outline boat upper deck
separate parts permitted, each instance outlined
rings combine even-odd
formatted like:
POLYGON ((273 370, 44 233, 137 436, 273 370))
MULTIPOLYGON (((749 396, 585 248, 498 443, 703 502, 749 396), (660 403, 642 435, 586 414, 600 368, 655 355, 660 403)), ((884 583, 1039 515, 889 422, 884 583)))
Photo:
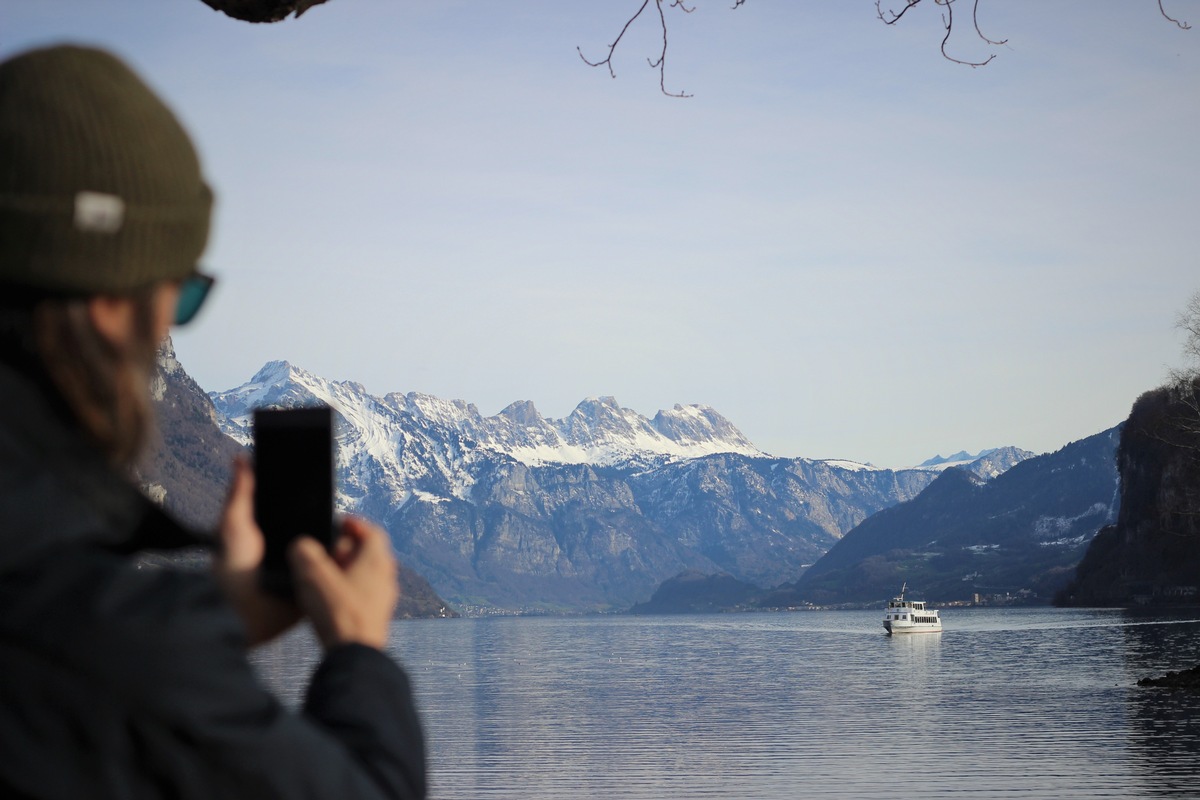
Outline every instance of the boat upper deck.
POLYGON ((897 598, 888 602, 887 609, 908 609, 916 611, 924 611, 926 605, 924 601, 908 601, 897 598))

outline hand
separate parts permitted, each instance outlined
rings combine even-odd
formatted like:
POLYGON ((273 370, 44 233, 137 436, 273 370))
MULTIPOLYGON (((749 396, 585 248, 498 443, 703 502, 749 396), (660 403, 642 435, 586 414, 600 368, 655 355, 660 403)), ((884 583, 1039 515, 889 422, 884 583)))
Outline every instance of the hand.
POLYGON ((301 616, 295 603, 264 591, 259 584, 259 569, 265 550, 263 535, 254 518, 253 502, 254 476, 248 461, 240 457, 234 462, 234 476, 221 518, 219 533, 220 547, 214 566, 218 582, 226 596, 245 624, 249 643, 253 646, 269 641, 295 624, 301 616))
POLYGON ((331 555, 314 539, 305 536, 293 542, 288 552, 298 603, 310 619, 319 638, 327 649, 339 644, 359 643, 382 649, 386 643, 392 615, 399 597, 396 562, 388 536, 381 528, 360 518, 349 517, 343 521, 340 536, 331 555))

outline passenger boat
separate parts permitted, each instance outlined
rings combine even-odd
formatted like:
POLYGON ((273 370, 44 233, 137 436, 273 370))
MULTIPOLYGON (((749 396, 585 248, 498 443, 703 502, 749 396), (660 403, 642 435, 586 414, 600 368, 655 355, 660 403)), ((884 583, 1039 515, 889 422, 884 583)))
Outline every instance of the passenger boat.
POLYGON ((938 610, 927 609, 925 602, 905 600, 906 582, 899 595, 888 602, 882 624, 889 634, 935 632, 942 632, 942 625, 938 610))

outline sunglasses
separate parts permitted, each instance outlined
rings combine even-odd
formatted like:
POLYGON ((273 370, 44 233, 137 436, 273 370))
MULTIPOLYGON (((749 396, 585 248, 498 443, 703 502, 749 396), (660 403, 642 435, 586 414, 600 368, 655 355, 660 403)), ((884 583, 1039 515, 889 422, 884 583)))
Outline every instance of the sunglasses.
POLYGON ((195 316, 204 303, 215 281, 214 277, 197 272, 184 279, 180 286, 180 293, 175 313, 174 324, 183 325, 191 321, 195 316))

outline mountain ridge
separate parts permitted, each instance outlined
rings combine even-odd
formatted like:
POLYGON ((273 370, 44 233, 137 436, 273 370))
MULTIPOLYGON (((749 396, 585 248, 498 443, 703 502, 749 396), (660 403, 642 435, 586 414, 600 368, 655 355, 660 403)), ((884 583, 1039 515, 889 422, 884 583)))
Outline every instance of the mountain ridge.
POLYGON ((945 470, 915 498, 882 511, 853 528, 790 587, 790 601, 781 594, 774 602, 873 602, 888 598, 904 582, 937 602, 970 600, 976 595, 1028 593, 1041 602, 1049 602, 1064 585, 1099 530, 1116 518, 1120 504, 1116 453, 1121 424, 1048 453, 1025 460, 991 481, 985 481, 958 467, 945 470))
POLYGON ((710 407, 677 405, 648 419, 606 395, 586 399, 562 420, 546 420, 530 401, 516 401, 492 417, 483 417, 474 404, 412 392, 372 396, 358 382, 326 380, 284 361, 269 362, 248 382, 228 391, 209 393, 232 435, 248 442, 252 406, 331 404, 337 417, 339 509, 375 518, 387 528, 400 555, 427 577, 443 597, 459 606, 568 611, 624 609, 648 597, 662 580, 683 571, 728 572, 734 579, 765 587, 791 580, 850 529, 875 512, 914 496, 938 475, 927 470, 886 470, 848 462, 773 457, 757 449, 726 419, 710 407))

